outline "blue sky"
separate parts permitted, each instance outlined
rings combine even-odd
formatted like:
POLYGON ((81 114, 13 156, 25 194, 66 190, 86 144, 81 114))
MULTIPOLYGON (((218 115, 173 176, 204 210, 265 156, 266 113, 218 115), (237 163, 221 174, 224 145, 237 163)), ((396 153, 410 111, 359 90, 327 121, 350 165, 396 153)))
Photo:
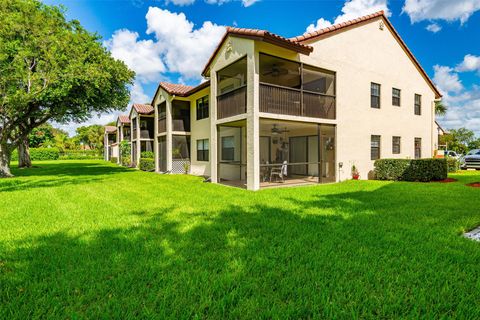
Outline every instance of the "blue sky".
MULTIPOLYGON (((295 1, 281 0, 159 0, 155 1, 137 0, 46 0, 50 4, 63 4, 67 9, 67 16, 71 19, 78 19, 87 30, 99 33, 114 56, 125 61, 138 75, 132 91, 132 102, 149 102, 160 80, 196 85, 201 81, 199 73, 223 33, 224 26, 234 26, 264 29, 288 37, 303 34, 308 28, 312 30, 335 22, 339 22, 384 9, 395 27, 424 68, 445 96, 445 101, 450 107, 448 115, 438 120, 447 128, 468 127, 480 135, 480 12, 480 0, 343 0, 295 1)), ((103 123, 115 118, 113 114, 94 118, 88 123, 103 123)), ((69 125, 69 131, 73 130, 78 125, 69 125)))

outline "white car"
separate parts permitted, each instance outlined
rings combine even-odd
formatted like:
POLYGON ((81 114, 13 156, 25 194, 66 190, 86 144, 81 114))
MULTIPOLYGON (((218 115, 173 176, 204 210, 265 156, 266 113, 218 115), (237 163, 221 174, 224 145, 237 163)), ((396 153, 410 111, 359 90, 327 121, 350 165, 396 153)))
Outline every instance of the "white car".
POLYGON ((458 154, 454 151, 450 150, 446 150, 445 152, 445 156, 447 157, 454 158, 458 160, 463 156, 458 154))

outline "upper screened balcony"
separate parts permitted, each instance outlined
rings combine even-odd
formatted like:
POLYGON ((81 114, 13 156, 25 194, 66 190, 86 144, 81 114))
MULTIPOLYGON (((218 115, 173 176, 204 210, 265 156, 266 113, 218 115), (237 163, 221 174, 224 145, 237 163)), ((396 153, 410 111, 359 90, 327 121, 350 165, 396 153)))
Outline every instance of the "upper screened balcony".
MULTIPOLYGON (((298 62, 260 53, 259 58, 258 74, 260 83, 258 88, 259 100, 259 112, 266 113, 324 119, 336 119, 336 100, 335 96, 336 76, 334 72, 314 67, 298 62)), ((245 57, 233 63, 217 72, 217 118, 221 119, 246 113, 247 95, 247 58, 245 57)))
POLYGON ((336 115, 335 92, 335 73, 333 72, 305 65, 301 63, 280 58, 265 54, 260 53, 259 59, 260 63, 259 70, 260 88, 259 92, 260 98, 260 112, 297 116, 327 119, 335 119, 336 115))
POLYGON ((246 88, 247 82, 246 83, 247 73, 247 61, 246 57, 233 63, 217 72, 217 118, 221 119, 241 114, 246 113, 246 96, 247 92, 246 88))

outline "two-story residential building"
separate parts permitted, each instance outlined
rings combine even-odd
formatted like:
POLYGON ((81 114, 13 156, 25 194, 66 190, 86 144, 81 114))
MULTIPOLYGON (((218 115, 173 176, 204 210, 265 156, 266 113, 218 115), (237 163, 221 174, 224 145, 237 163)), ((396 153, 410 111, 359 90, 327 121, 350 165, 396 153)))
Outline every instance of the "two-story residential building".
POLYGON ((115 126, 105 126, 104 129, 104 157, 105 161, 110 161, 112 157, 116 159, 119 155, 119 151, 117 139, 117 131, 115 126))
POLYGON ((192 174, 208 176, 213 183, 222 183, 254 190, 275 185, 334 182, 350 178, 353 164, 360 170, 361 178, 366 179, 370 176, 375 160, 381 158, 409 158, 432 157, 437 139, 434 108, 434 101, 442 96, 383 13, 373 14, 290 39, 260 30, 229 28, 202 72, 207 81, 196 87, 161 82, 152 101, 154 121, 154 146, 157 172, 183 172, 186 165, 192 174))
POLYGON ((129 115, 131 131, 131 161, 134 166, 138 166, 138 161, 141 155, 141 152, 148 151, 154 152, 153 141, 154 143, 154 109, 151 105, 145 104, 133 104, 129 115))
POLYGON ((118 163, 120 164, 122 160, 122 156, 120 148, 120 145, 122 141, 127 141, 130 145, 131 135, 131 130, 130 119, 128 115, 119 115, 116 122, 117 134, 117 142, 119 146, 119 150, 118 163))

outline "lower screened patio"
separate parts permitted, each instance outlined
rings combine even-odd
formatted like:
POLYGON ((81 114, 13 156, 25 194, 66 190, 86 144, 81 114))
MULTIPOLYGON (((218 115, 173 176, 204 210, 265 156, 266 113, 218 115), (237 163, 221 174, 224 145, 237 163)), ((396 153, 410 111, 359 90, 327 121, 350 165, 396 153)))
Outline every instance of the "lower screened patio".
MULTIPOLYGON (((260 119, 259 164, 259 188, 320 183, 330 183, 336 181, 336 127, 332 125, 303 122, 285 121, 270 119, 260 119)), ((246 120, 218 125, 218 161, 217 168, 218 182, 226 185, 247 188, 247 165, 246 120)))

